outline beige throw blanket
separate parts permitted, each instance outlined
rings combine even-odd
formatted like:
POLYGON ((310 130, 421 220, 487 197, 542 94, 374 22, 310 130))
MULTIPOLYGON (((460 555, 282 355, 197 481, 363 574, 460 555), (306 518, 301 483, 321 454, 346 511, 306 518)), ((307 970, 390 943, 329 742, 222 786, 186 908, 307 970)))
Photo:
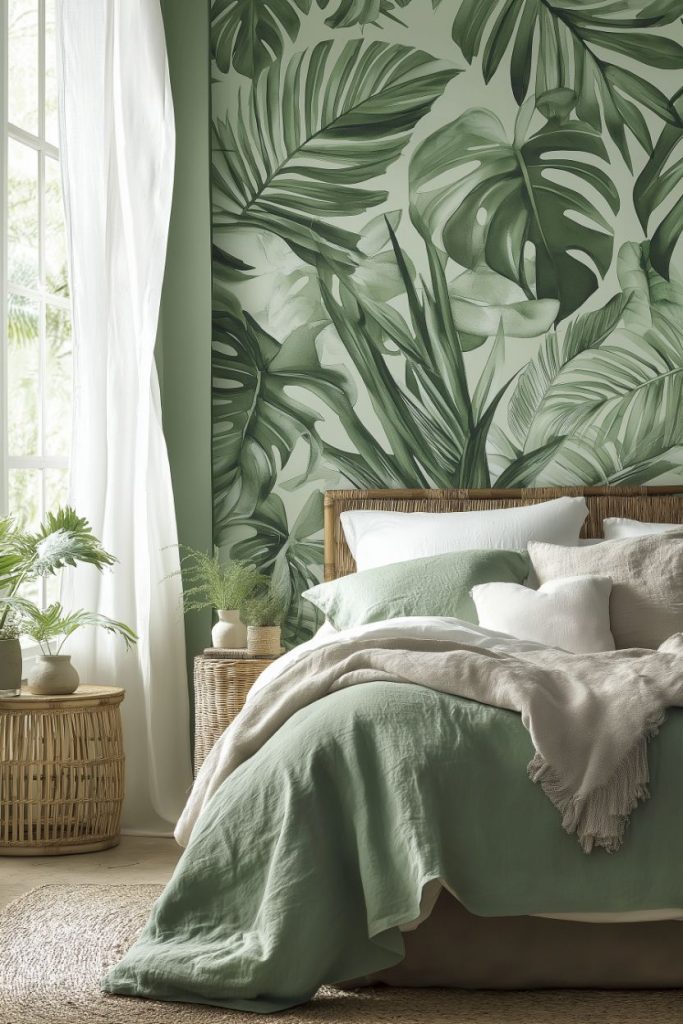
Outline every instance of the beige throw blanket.
POLYGON ((564 830, 575 834, 586 853, 597 845, 611 852, 620 847, 631 810, 648 797, 647 741, 657 732, 668 706, 683 705, 683 634, 676 634, 663 643, 658 651, 629 650, 577 656, 550 647, 513 653, 455 642, 408 636, 343 640, 305 652, 251 699, 211 752, 203 766, 176 830, 177 841, 186 846, 199 813, 225 779, 260 748, 295 712, 334 691, 372 681, 411 683, 520 713, 536 751, 528 767, 530 779, 541 786, 560 813, 564 830))

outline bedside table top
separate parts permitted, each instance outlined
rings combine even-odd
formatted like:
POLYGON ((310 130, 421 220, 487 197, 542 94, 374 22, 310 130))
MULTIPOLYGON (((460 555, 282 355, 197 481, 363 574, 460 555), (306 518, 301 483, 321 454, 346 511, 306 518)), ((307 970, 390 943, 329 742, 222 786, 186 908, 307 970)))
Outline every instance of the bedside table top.
POLYGON ((87 684, 81 684, 73 694, 53 695, 43 695, 30 693, 26 687, 22 685, 22 690, 19 696, 0 698, 0 711, 25 710, 37 710, 43 707, 54 709, 61 706, 94 705, 105 703, 120 703, 125 695, 124 689, 118 687, 87 684))
POLYGON ((236 661, 240 660, 249 661, 269 661, 274 660, 285 652, 285 648, 280 648, 279 655, 275 654, 259 655, 250 655, 246 648, 235 649, 217 648, 210 647, 205 649, 199 654, 195 656, 199 658, 205 658, 209 660, 219 660, 236 661))

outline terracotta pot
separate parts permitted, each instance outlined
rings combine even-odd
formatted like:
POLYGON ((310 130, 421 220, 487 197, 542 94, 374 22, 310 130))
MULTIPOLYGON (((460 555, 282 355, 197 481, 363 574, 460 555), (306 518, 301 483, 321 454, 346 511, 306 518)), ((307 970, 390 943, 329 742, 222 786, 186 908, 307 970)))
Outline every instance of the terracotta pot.
POLYGON ((247 629, 247 646, 248 654, 253 657, 266 656, 279 656, 281 652, 281 626, 249 626, 247 629))
POLYGON ((16 696, 21 693, 22 658, 21 647, 18 639, 0 640, 0 697, 16 696))
POLYGON ((79 675, 71 663, 71 655, 42 655, 37 657, 31 668, 28 680, 28 689, 33 693, 43 695, 66 695, 76 691, 79 684, 79 675))
POLYGON ((225 649, 241 649, 245 647, 247 642, 247 630, 240 618, 239 610, 218 610, 218 620, 212 628, 212 642, 214 648, 225 649))

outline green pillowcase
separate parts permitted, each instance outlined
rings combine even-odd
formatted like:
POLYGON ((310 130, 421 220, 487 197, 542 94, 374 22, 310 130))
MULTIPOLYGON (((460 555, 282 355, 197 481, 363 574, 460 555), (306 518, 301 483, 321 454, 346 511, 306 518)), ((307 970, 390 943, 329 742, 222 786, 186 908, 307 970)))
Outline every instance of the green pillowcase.
POLYGON ((521 584, 529 576, 530 564, 527 552, 492 550, 468 550, 392 564, 356 573, 319 585, 304 592, 303 596, 323 612, 335 628, 342 629, 401 616, 445 616, 458 618, 474 624, 478 622, 476 611, 470 592, 475 585, 492 582, 510 582, 521 584))

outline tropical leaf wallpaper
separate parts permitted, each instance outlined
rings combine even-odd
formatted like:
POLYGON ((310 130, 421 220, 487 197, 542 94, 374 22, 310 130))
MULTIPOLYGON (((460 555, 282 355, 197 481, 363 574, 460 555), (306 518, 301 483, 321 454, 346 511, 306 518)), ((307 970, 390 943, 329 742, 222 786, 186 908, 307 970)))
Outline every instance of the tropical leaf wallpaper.
POLYGON ((214 0, 212 5, 213 403, 214 540, 228 557, 251 559, 272 576, 289 600, 286 643, 304 640, 317 625, 312 610, 297 595, 321 576, 323 489, 330 487, 520 486, 683 481, 683 286, 680 239, 683 226, 683 0, 214 0))

